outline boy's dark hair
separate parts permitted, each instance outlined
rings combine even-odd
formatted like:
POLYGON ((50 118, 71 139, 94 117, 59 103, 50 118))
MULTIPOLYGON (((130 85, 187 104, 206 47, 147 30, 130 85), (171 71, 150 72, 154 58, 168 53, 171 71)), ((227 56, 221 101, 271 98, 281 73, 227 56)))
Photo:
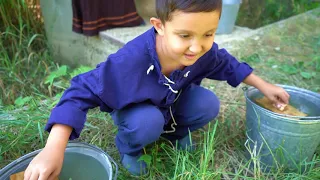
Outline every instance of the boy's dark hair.
POLYGON ((159 19, 164 23, 171 20, 171 15, 175 10, 179 10, 183 12, 191 12, 189 13, 196 12, 211 12, 217 10, 219 10, 221 16, 222 4, 222 0, 156 0, 156 12, 159 19))

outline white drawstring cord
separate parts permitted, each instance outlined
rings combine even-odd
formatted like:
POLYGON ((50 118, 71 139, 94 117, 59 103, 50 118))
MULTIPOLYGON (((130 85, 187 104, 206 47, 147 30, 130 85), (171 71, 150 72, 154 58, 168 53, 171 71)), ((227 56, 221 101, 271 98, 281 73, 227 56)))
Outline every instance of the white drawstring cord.
POLYGON ((150 72, 150 71, 154 70, 154 65, 152 65, 148 68, 147 72, 147 76, 150 72))
POLYGON ((174 84, 176 83, 172 81, 169 79, 169 78, 164 75, 164 76, 169 83, 174 84))
POLYGON ((176 94, 178 93, 178 91, 173 89, 172 88, 170 85, 171 84, 164 83, 164 85, 168 86, 171 91, 176 94))
MULTIPOLYGON (((171 91, 176 94, 177 93, 179 92, 175 90, 171 87, 171 85, 167 83, 165 83, 163 84, 167 86, 168 86, 171 91)), ((154 69, 154 65, 150 65, 147 71, 147 75, 149 75, 150 71, 153 71, 154 69)), ((169 78, 164 75, 164 76, 169 83, 174 84, 176 83, 174 82, 169 79, 169 78)))
POLYGON ((188 77, 188 76, 190 72, 191 71, 189 71, 185 73, 184 76, 185 78, 188 77))
MULTIPOLYGON (((170 113, 173 123, 171 125, 172 130, 168 131, 164 131, 164 133, 172 133, 176 131, 174 130, 176 130, 174 126, 178 125, 177 124, 173 115, 172 110, 172 106, 170 106, 169 109, 170 113)), ((182 89, 180 92, 176 90, 173 90, 170 84, 166 83, 163 84, 167 86, 168 86, 171 91, 176 94, 179 92, 179 93, 175 99, 174 100, 175 103, 176 101, 179 97, 182 91, 182 89)), ((153 71, 154 69, 154 65, 150 65, 150 66, 147 71, 147 75, 149 75, 150 71, 153 71)), ((174 84, 176 83, 174 82, 164 75, 164 76, 169 83, 174 84)), ((189 71, 183 76, 186 77, 187 77, 190 71, 189 71)))
MULTIPOLYGON (((172 108, 172 106, 170 106, 169 109, 170 113, 173 123, 171 123, 171 126, 172 130, 166 131, 163 132, 165 133, 172 133, 176 131, 175 127, 173 126, 177 126, 177 124, 173 115, 172 108)), ((170 84, 166 83, 163 84, 167 86, 168 86, 171 91, 176 94, 179 93, 175 99, 174 98, 174 103, 175 103, 177 99, 178 99, 181 94, 182 90, 180 90, 180 92, 176 90, 173 90, 170 84)), ((174 84, 176 83, 172 81, 169 78, 164 75, 164 76, 169 83, 174 84)))
POLYGON ((180 90, 179 94, 177 96, 174 100, 174 104, 176 102, 181 94, 182 90, 180 90))
MULTIPOLYGON (((172 110, 172 108, 171 105, 169 109, 170 113, 173 123, 171 125, 172 130, 168 131, 164 131, 164 133, 172 133, 176 131, 174 130, 176 130, 174 126, 178 125, 177 124, 173 115, 172 110)), ((182 90, 181 90, 175 99, 174 102, 176 102, 176 101, 179 97, 181 94, 182 90)))
POLYGON ((174 126, 176 126, 177 125, 175 119, 174 119, 171 106, 170 105, 170 109, 169 107, 171 118, 172 116, 173 123, 171 123, 171 126, 172 130, 168 131, 164 131, 164 133, 172 133, 176 131, 174 130, 176 130, 174 126))
MULTIPOLYGON (((163 84, 167 86, 168 86, 171 91, 176 94, 178 93, 178 91, 173 89, 170 84, 166 83, 163 84)), ((174 84, 176 83, 172 81, 169 79, 169 78, 164 75, 164 76, 169 83, 174 84)))

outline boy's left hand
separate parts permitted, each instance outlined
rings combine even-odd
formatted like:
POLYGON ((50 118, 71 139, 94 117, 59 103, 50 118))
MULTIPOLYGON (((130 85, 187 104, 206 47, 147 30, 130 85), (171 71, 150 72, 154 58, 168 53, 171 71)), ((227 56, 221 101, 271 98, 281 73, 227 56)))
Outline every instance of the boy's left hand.
POLYGON ((280 109, 288 104, 289 104, 289 100, 290 96, 282 87, 276 86, 272 84, 268 83, 266 83, 262 86, 263 87, 259 89, 269 100, 273 102, 276 107, 276 108, 280 109))

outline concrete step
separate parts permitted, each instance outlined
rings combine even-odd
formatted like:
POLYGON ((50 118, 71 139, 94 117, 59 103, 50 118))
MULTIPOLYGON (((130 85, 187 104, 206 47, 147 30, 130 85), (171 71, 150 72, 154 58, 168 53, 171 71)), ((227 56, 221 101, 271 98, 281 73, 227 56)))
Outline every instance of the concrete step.
MULTIPOLYGON (((111 29, 104 31, 100 32, 100 38, 105 41, 109 41, 120 46, 122 46, 133 39, 138 36, 152 27, 151 25, 143 25, 145 26, 131 27, 119 28, 111 29)), ((223 44, 228 44, 228 42, 242 40, 251 36, 255 34, 255 31, 251 29, 242 27, 236 26, 231 34, 216 34, 215 38, 215 42, 221 46, 223 47, 223 44)))

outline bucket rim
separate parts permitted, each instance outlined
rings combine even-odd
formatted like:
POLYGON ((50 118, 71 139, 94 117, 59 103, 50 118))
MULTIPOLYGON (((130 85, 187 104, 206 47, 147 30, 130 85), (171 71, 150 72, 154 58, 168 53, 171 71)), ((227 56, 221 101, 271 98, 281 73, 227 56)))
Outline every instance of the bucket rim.
MULTIPOLYGON (((99 153, 101 153, 106 156, 109 161, 108 163, 110 172, 110 179, 114 179, 115 180, 117 179, 118 171, 118 166, 111 156, 109 155, 100 148, 96 146, 83 142, 73 141, 69 141, 67 145, 66 150, 67 152, 67 148, 71 148, 82 147, 88 148, 96 151, 99 153), (115 170, 113 171, 111 162, 112 163, 115 165, 115 170)), ((0 170, 0 178, 11 170, 19 165, 19 162, 22 162, 27 160, 31 158, 33 158, 43 150, 43 148, 36 150, 26 154, 13 161, 1 169, 0 170)))
MULTIPOLYGON (((248 87, 241 88, 243 89, 246 100, 250 102, 254 107, 259 109, 260 110, 268 112, 270 114, 275 117, 281 117, 281 120, 286 120, 292 122, 300 123, 303 122, 314 123, 318 123, 320 120, 320 116, 309 116, 305 117, 301 116, 294 116, 281 114, 273 112, 258 105, 254 102, 248 97, 248 92, 255 90, 256 90, 260 91, 258 89, 252 86, 248 87), (296 120, 293 121, 293 119, 298 119, 296 118, 300 119, 298 121, 296 120)), ((320 94, 314 92, 309 90, 293 86, 280 84, 275 84, 275 85, 283 88, 286 90, 290 89, 294 89, 311 95, 314 95, 315 97, 319 97, 320 100, 320 94)))

